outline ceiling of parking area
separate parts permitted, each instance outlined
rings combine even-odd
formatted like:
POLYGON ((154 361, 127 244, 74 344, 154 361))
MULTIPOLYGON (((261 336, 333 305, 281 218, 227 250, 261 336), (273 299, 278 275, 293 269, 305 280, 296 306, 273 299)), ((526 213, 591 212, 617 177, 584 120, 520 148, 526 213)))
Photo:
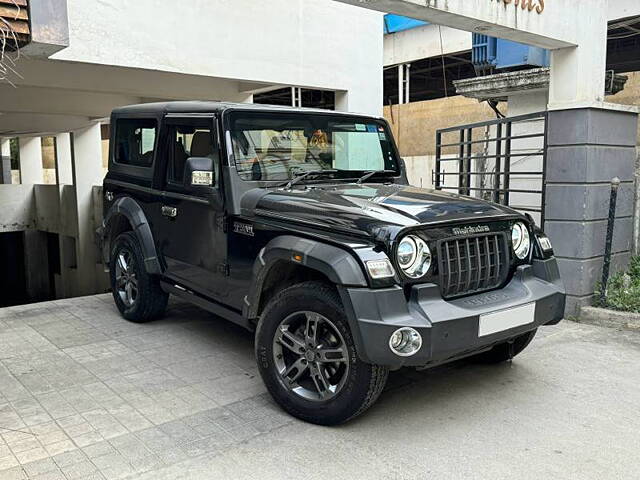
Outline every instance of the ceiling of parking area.
POLYGON ((130 104, 164 100, 217 100, 221 99, 236 100, 248 94, 239 91, 240 84, 233 80, 146 70, 48 60, 34 60, 23 57, 15 66, 20 76, 14 75, 12 79, 15 87, 7 83, 0 84, 0 136, 7 136, 54 133, 78 129, 97 119, 108 117, 113 108, 130 104))

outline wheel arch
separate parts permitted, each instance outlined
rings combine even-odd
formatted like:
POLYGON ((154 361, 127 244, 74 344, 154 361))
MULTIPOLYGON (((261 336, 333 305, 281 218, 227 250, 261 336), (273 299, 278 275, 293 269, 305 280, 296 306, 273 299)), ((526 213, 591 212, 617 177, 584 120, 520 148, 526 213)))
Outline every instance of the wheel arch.
POLYGON ((337 287, 342 286, 352 286, 367 287, 367 282, 363 270, 353 254, 341 248, 324 243, 300 237, 285 235, 273 239, 261 250, 254 263, 253 270, 252 283, 245 301, 243 314, 250 319, 254 319, 258 317, 272 293, 280 289, 308 280, 320 280, 337 287))
POLYGON ((135 200, 130 197, 122 197, 115 201, 107 213, 103 223, 102 250, 103 260, 105 260, 105 265, 109 265, 109 258, 113 242, 118 235, 127 231, 132 231, 138 240, 143 254, 145 271, 150 274, 162 274, 162 269, 157 254, 153 237, 149 223, 141 207, 135 200))

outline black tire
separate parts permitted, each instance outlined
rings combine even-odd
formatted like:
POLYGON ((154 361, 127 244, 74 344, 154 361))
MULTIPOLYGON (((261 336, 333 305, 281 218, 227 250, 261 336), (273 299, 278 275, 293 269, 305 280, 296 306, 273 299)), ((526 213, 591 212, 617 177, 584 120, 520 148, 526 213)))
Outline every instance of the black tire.
POLYGON ((158 318, 164 314, 167 304, 169 295, 161 289, 159 279, 155 276, 150 275, 145 271, 143 256, 137 238, 133 232, 126 232, 119 235, 113 243, 110 258, 110 279, 113 296, 116 304, 120 312, 125 319, 138 323, 148 322, 158 318), (122 282, 125 275, 132 285, 135 280, 135 296, 131 296, 131 303, 122 282), (118 264, 120 255, 131 260, 127 264, 128 269, 123 269, 127 272, 122 276, 123 264, 118 264))
MULTIPOLYGON (((268 390, 276 402, 288 413, 305 421, 321 425, 336 425, 347 421, 361 414, 375 402, 384 388, 388 375, 388 368, 362 362, 357 355, 353 339, 344 310, 337 292, 329 285, 319 282, 305 282, 288 288, 278 293, 266 306, 259 322, 256 334, 255 350, 259 371, 268 390), (283 343, 282 324, 288 333, 299 315, 305 318, 312 316, 318 320, 312 329, 314 338, 324 334, 324 338, 305 348, 317 353, 316 361, 307 360, 309 354, 294 353, 283 343), (282 364, 286 355, 297 359, 305 364, 307 379, 303 374, 294 387, 282 376, 282 364), (327 334, 334 342, 334 350, 341 349, 340 363, 333 363, 322 350, 326 352, 332 349, 327 334), (319 396, 334 395, 329 398, 309 398, 302 396, 313 394, 314 384, 319 396), (318 387, 317 379, 326 379, 322 386, 332 385, 334 392, 318 387), (340 376, 342 372, 338 385, 334 386, 331 382, 340 376), (302 387, 305 383, 312 386, 307 389, 302 387), (300 393, 293 392, 293 388, 304 391, 300 393), (318 342, 326 344, 318 346, 318 342), (275 341, 277 335, 280 341, 275 341), (327 349, 320 348, 328 345, 327 349)), ((304 337, 296 337, 304 343, 308 330, 304 330, 304 337)))
POLYGON ((476 362, 488 364, 495 364, 504 362, 514 357, 523 351, 531 342, 537 333, 537 329, 517 337, 513 340, 512 355, 510 353, 510 347, 508 342, 496 345, 490 350, 474 356, 471 358, 476 362))

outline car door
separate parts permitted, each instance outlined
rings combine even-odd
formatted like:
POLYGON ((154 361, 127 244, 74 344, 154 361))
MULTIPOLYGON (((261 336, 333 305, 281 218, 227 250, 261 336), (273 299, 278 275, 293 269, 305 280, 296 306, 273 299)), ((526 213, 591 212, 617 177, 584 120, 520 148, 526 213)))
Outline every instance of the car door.
POLYGON ((157 241, 159 252, 166 265, 166 276, 171 278, 178 285, 216 300, 223 300, 227 295, 227 237, 224 226, 224 207, 220 187, 220 152, 215 129, 216 125, 214 117, 167 117, 165 124, 166 131, 164 150, 166 161, 165 179, 161 205, 162 224, 161 233, 157 241), (185 178, 185 166, 189 157, 210 157, 214 162, 213 186, 208 193, 195 193, 189 187, 189 178, 185 178))
POLYGON ((109 163, 109 170, 104 181, 105 204, 109 205, 120 197, 125 196, 133 198, 142 209, 153 230, 154 226, 154 215, 159 206, 161 191, 153 189, 153 177, 157 162, 159 118, 147 114, 143 115, 122 116, 114 117, 110 126, 111 130, 111 145, 109 163))

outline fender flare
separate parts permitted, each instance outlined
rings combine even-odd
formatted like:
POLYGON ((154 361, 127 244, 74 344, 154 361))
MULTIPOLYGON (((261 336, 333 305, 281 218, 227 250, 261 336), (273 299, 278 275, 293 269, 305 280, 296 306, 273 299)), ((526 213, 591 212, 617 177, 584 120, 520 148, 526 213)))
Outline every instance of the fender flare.
POLYGON ((257 318, 264 282, 268 274, 278 261, 285 261, 304 266, 324 274, 331 282, 337 286, 366 287, 368 285, 363 269, 353 254, 343 249, 325 243, 291 235, 284 235, 272 239, 260 252, 253 265, 253 280, 248 294, 245 298, 244 313, 246 318, 257 318), (294 253, 302 257, 300 261, 292 259, 294 253))
MULTIPOLYGON (((130 197, 122 197, 115 201, 107 213, 103 222, 102 245, 103 256, 107 255, 107 260, 111 249, 111 239, 110 230, 112 222, 120 215, 125 217, 129 222, 135 235, 138 239, 144 259, 145 270, 150 274, 161 274, 163 270, 161 267, 157 254, 150 226, 142 209, 138 203, 130 197)), ((104 265, 109 265, 106 261, 104 265)))

